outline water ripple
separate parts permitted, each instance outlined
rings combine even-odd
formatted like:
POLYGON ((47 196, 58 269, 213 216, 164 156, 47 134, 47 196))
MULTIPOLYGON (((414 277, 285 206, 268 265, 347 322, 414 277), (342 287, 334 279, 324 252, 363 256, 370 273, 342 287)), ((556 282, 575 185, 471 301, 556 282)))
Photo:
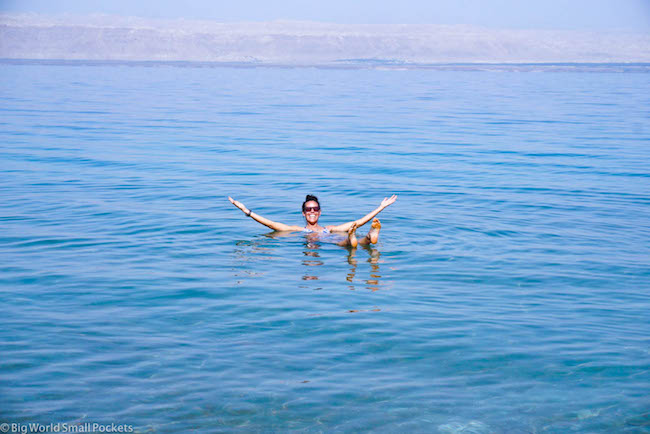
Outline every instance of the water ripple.
POLYGON ((648 422, 649 353, 650 197, 648 186, 648 83, 646 74, 482 72, 194 68, 190 67, 3 65, 0 180, 6 193, 0 197, 0 314, 3 320, 0 336, 0 404, 4 418, 11 421, 132 423, 140 431, 339 431, 434 432, 643 431, 648 422), (279 237, 241 214, 225 199, 230 194, 270 219, 300 225, 302 200, 307 192, 320 196, 325 224, 343 223, 373 210, 389 193, 400 194, 397 203, 380 214, 383 225, 378 245, 353 251, 300 234, 279 237))

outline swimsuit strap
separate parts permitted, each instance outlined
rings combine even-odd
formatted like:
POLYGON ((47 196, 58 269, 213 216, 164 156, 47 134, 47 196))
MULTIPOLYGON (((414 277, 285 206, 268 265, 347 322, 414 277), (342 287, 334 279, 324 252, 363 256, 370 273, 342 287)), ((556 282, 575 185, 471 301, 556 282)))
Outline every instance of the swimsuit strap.
MULTIPOLYGON (((316 231, 309 229, 307 229, 306 226, 303 230, 303 232, 308 233, 312 233, 316 232, 316 231)), ((330 233, 329 229, 325 228, 324 228, 322 232, 323 233, 329 234, 330 233)))

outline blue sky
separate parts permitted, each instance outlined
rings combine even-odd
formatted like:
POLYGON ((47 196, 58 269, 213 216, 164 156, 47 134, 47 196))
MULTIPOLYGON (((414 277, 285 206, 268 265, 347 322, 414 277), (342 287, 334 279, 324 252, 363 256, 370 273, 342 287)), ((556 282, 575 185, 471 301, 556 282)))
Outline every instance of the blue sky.
POLYGON ((496 27, 591 30, 625 30, 637 32, 650 32, 650 0, 548 0, 538 1, 516 0, 409 0, 393 1, 371 0, 336 0, 320 1, 298 0, 185 0, 181 1, 145 0, 0 0, 0 11, 12 13, 30 12, 44 14, 86 14, 99 13, 156 18, 208 19, 224 22, 250 21, 297 20, 343 23, 467 24, 496 27))

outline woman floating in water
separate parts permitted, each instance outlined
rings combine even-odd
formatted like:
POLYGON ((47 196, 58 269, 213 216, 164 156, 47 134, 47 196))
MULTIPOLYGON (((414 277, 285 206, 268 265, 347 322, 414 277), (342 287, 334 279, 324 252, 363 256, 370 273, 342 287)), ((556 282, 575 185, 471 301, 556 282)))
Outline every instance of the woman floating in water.
POLYGON ((304 227, 275 222, 265 218, 253 212, 241 203, 229 197, 229 201, 247 215, 256 221, 276 231, 302 231, 310 233, 318 233, 347 232, 347 238, 338 244, 342 246, 356 247, 359 244, 373 244, 377 243, 381 225, 379 220, 375 216, 385 208, 392 204, 396 201, 397 196, 393 195, 389 198, 384 198, 379 207, 362 218, 336 226, 330 226, 322 227, 318 223, 321 212, 320 205, 316 196, 311 195, 307 195, 305 201, 302 206, 302 212, 306 222, 306 226, 304 227), (364 225, 373 218, 370 230, 366 236, 359 241, 356 237, 356 229, 364 225))

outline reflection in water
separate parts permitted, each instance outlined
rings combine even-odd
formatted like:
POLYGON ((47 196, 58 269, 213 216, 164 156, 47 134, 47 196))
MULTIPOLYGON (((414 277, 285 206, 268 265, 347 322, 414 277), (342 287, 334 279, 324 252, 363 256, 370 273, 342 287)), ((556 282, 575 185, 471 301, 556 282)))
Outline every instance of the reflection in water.
POLYGON ((372 309, 356 309, 348 310, 349 313, 370 312, 378 312, 382 310, 378 308, 374 308, 372 309))
MULTIPOLYGON (((306 250, 302 254, 308 258, 321 258, 318 250, 321 246, 319 242, 318 234, 306 234, 306 250)), ((304 259, 301 264, 308 267, 319 266, 325 265, 322 260, 316 259, 304 259)), ((312 274, 306 274, 301 278, 304 280, 319 280, 319 276, 312 274)))
MULTIPOLYGON (((320 258, 319 252, 317 251, 320 247, 320 245, 316 243, 312 243, 308 242, 306 246, 308 250, 303 252, 304 256, 311 258, 320 258)), ((304 259, 301 264, 308 267, 319 266, 325 265, 322 260, 316 259, 304 259)), ((319 280, 318 276, 310 274, 307 274, 302 277, 303 280, 319 280)))
POLYGON ((318 280, 318 276, 317 276, 306 275, 302 277, 302 280, 318 280))
MULTIPOLYGON (((371 245, 361 245, 357 248, 338 247, 338 249, 347 250, 347 261, 349 268, 344 278, 350 290, 356 290, 355 282, 359 267, 358 251, 363 250, 369 254, 366 262, 370 264, 370 269, 366 278, 361 277, 361 282, 365 283, 365 288, 375 291, 380 289, 382 275, 380 267, 381 261, 381 252, 371 245)), ((322 236, 316 233, 311 233, 298 236, 304 236, 304 245, 302 265, 309 268, 304 268, 304 275, 300 278, 304 281, 320 280, 320 276, 325 272, 330 272, 332 267, 321 269, 317 268, 326 265, 320 253, 324 245, 336 244, 341 239, 335 235, 322 236)), ((251 253, 255 254, 256 258, 267 259, 283 259, 274 256, 273 248, 265 247, 263 240, 238 241, 234 254, 237 258, 248 263, 251 253)), ((237 277, 260 276, 264 274, 247 270, 243 267, 237 267, 233 270, 237 277)), ((275 231, 264 235, 265 238, 276 239, 286 237, 296 237, 296 233, 275 231)), ((319 287, 310 289, 318 290, 323 289, 319 287)), ((238 285, 243 281, 237 281, 238 285)))
POLYGON ((350 266, 350 270, 347 274, 346 279, 350 284, 349 289, 354 290, 353 282, 356 272, 358 262, 356 258, 356 250, 349 249, 349 253, 347 259, 350 266))
MULTIPOLYGON (((236 242, 236 247, 233 253, 238 262, 241 262, 241 265, 232 268, 235 277, 254 277, 263 276, 264 272, 259 272, 246 269, 243 265, 248 264, 250 254, 252 253, 256 254, 259 259, 274 259, 271 254, 273 253, 271 249, 261 246, 259 242, 255 240, 250 241, 240 241, 236 242)), ((235 283, 240 286, 245 280, 238 279, 235 283)))
MULTIPOLYGON (((381 278, 380 269, 380 253, 376 248, 365 245, 361 247, 368 252, 369 256, 367 260, 370 265, 371 270, 369 275, 370 279, 365 280, 368 289, 375 291, 379 290, 379 283, 381 278)), ((350 270, 345 278, 351 284, 349 289, 355 290, 353 283, 356 275, 356 273, 358 262, 356 256, 357 249, 349 249, 348 256, 348 263, 350 266, 350 270)))
MULTIPOLYGON (((365 280, 368 289, 375 291, 379 289, 379 283, 381 278, 380 269, 380 252, 374 247, 368 245, 358 246, 369 253, 368 262, 371 268, 369 278, 365 280)), ((319 234, 311 233, 306 235, 305 250, 303 254, 308 257, 315 258, 321 258, 318 251, 322 246, 322 242, 328 242, 334 244, 341 240, 331 238, 331 234, 322 238, 319 234)), ((347 287, 351 290, 355 290, 354 282, 357 272, 358 263, 357 254, 357 248, 345 248, 348 252, 347 262, 351 266, 345 278, 350 285, 347 287)), ((316 260, 304 259, 301 264, 309 267, 316 266, 321 266, 325 263, 320 259, 316 260)), ((303 280, 318 280, 319 278, 313 270, 309 270, 309 273, 303 276, 303 280)))

